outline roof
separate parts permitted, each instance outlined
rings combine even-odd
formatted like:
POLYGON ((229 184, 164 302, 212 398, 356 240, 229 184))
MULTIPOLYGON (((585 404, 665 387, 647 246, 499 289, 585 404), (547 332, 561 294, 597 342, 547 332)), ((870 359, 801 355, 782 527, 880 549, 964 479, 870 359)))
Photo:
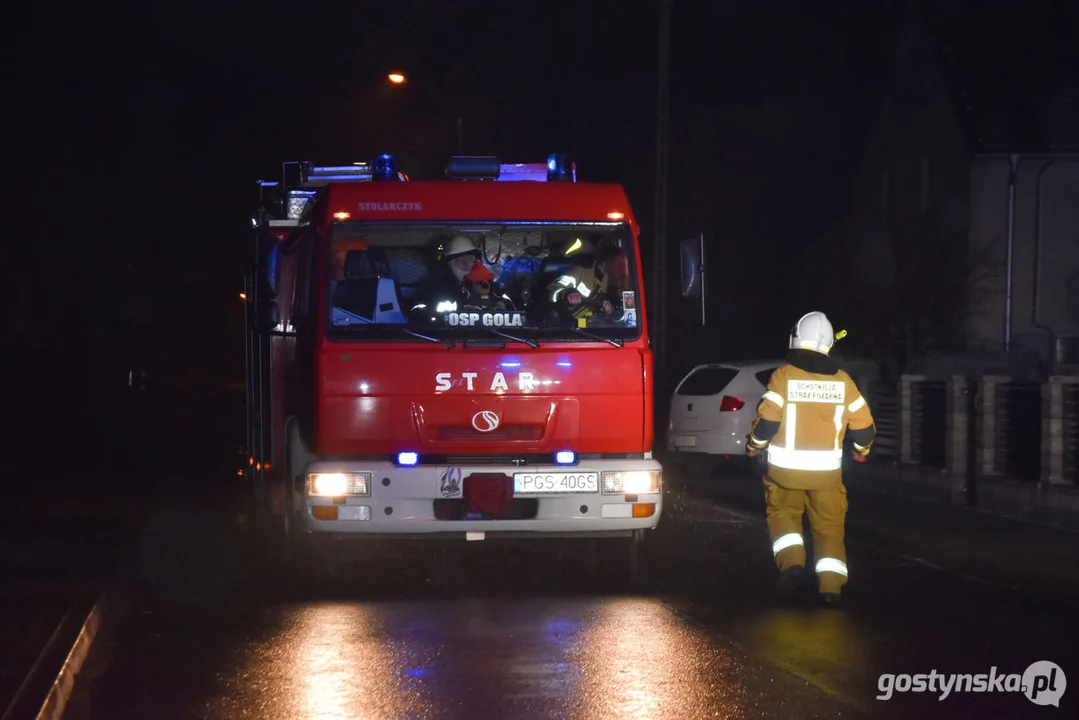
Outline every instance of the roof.
POLYGON ((448 181, 379 182, 342 183, 329 185, 328 213, 347 212, 353 221, 485 221, 498 220, 528 222, 533 221, 606 222, 623 220, 635 224, 627 196, 621 186, 614 184, 583 183, 448 181))
POLYGON ((976 17, 958 0, 912 0, 912 12, 918 17, 931 40, 940 69, 950 91, 959 121, 975 153, 993 150, 1029 152, 1079 148, 1079 132, 1073 120, 1079 106, 1073 68, 1079 65, 1079 46, 1069 34, 1079 23, 1079 3, 1051 4, 1042 0, 1031 0, 1021 10, 1012 5, 987 3, 979 7, 976 17))
POLYGON ((705 368, 730 368, 751 371, 761 370, 779 366, 784 363, 783 357, 771 360, 732 361, 726 362, 704 363, 696 366, 692 369, 705 368))

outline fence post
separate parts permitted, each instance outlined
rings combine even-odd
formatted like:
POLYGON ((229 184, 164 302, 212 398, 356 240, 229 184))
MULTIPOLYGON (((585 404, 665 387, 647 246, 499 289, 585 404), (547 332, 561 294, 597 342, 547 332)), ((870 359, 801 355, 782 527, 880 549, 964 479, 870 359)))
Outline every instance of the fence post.
POLYGON ((1042 386, 1042 461, 1041 484, 1044 489, 1063 480, 1063 387, 1058 377, 1051 377, 1042 386))
POLYGON ((946 436, 945 459, 951 502, 958 504, 968 503, 966 482, 968 469, 969 424, 974 420, 969 416, 968 405, 968 394, 970 390, 967 379, 961 375, 955 375, 950 378, 948 385, 946 413, 946 436))
POLYGON ((997 428, 997 417, 999 394, 999 386, 1010 381, 1010 376, 996 375, 986 375, 981 378, 980 387, 981 404, 977 420, 979 424, 977 435, 979 444, 977 453, 978 463, 978 475, 984 477, 999 476, 1003 475, 1002 449, 998 447, 997 428))
POLYGON ((915 457, 914 446, 914 399, 915 385, 925 381, 927 376, 921 375, 905 375, 900 376, 900 416, 899 420, 900 448, 900 462, 906 464, 914 464, 921 461, 921 457, 915 457))
POLYGON ((1055 376, 1042 385, 1042 474, 1041 481, 1043 489, 1070 484, 1065 475, 1066 433, 1065 422, 1065 391, 1068 385, 1079 383, 1079 378, 1055 376))

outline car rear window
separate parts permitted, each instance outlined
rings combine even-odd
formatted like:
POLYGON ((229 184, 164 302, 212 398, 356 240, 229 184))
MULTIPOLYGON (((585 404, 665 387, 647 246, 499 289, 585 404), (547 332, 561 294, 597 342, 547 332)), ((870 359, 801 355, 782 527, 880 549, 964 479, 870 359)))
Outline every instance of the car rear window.
POLYGON ((755 373, 755 377, 763 386, 767 387, 771 376, 774 372, 776 368, 769 368, 755 373))
POLYGON ((736 370, 728 368, 700 368, 695 371, 686 379, 676 393, 685 396, 706 396, 719 394, 734 378, 737 374, 736 370))

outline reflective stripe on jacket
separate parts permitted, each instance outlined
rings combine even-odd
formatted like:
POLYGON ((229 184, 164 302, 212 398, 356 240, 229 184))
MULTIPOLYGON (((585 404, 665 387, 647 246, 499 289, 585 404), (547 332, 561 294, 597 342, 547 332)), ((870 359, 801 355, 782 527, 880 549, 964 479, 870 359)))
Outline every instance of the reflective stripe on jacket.
POLYGON ((779 468, 809 471, 834 471, 841 468, 843 443, 848 425, 853 430, 871 427, 874 422, 869 406, 852 378, 843 369, 832 375, 810 372, 788 363, 781 366, 773 372, 758 409, 758 421, 765 420, 779 423, 779 427, 768 448, 768 463, 779 468))
POLYGON ((601 277, 594 268, 582 267, 576 267, 557 278, 547 286, 551 301, 557 301, 573 290, 578 292, 585 301, 590 300, 596 295, 606 291, 608 283, 608 276, 604 273, 601 277))

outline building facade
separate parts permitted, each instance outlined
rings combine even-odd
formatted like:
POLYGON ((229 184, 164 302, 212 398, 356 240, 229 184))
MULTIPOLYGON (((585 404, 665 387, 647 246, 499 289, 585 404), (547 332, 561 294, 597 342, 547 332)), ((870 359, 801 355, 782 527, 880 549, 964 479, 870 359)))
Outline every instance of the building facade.
POLYGON ((1079 332, 1079 153, 1038 153, 990 154, 976 156, 971 166, 971 203, 969 235, 971 256, 987 258, 995 271, 982 279, 988 288, 974 290, 984 301, 970 306, 967 329, 968 346, 973 350, 1020 351, 1035 355, 1046 371, 1067 372, 1079 362, 1074 355, 1079 332))

